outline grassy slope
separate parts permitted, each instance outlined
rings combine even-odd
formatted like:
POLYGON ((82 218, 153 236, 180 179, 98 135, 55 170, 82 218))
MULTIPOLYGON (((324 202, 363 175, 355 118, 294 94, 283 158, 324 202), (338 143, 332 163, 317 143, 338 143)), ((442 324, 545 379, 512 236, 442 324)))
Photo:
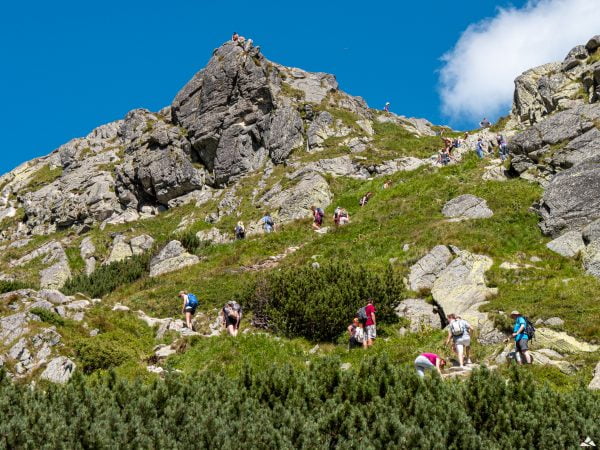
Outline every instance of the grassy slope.
MULTIPOLYGON (((396 264, 407 273, 410 266, 436 244, 452 244, 470 251, 490 255, 494 260, 494 266, 488 274, 489 285, 499 287, 499 293, 485 308, 490 311, 520 309, 533 318, 559 316, 565 320, 565 329, 574 335, 594 341, 600 336, 600 303, 596 300, 600 282, 582 272, 579 262, 566 259, 548 250, 545 246, 549 239, 541 235, 537 225, 537 216, 528 209, 542 195, 539 186, 518 179, 502 182, 481 181, 484 163, 468 156, 463 164, 439 169, 425 168, 392 176, 393 187, 383 191, 381 177, 367 182, 341 178, 331 180, 336 199, 327 211, 327 224, 336 205, 345 206, 351 214, 352 224, 322 236, 311 231, 309 219, 284 226, 281 232, 266 236, 259 236, 231 244, 203 247, 196 252, 203 258, 201 264, 155 279, 145 278, 120 288, 103 300, 106 305, 120 302, 157 316, 178 316, 179 310, 178 290, 186 289, 199 293, 202 311, 210 312, 247 287, 258 274, 240 271, 241 267, 256 263, 293 245, 305 244, 302 249, 287 258, 282 265, 303 265, 316 255, 318 261, 338 259, 367 265, 375 270, 383 268, 390 258, 398 258, 396 264), (445 202, 465 192, 484 198, 495 213, 493 218, 449 224, 440 214, 445 202), (535 269, 505 271, 497 267, 504 261, 528 263, 533 255, 541 258, 535 269), (365 208, 358 207, 358 200, 365 191, 372 191, 376 194, 365 208), (407 253, 402 250, 405 243, 411 244, 407 253)), ((198 339, 188 343, 188 352, 169 361, 172 367, 193 371, 216 368, 236 372, 245 361, 262 367, 274 363, 289 363, 299 368, 320 355, 311 355, 306 351, 314 345, 300 340, 290 341, 257 335, 244 337, 234 342, 226 338, 198 339)), ((215 210, 218 199, 197 208, 191 205, 172 210, 154 219, 109 228, 103 232, 93 229, 92 234, 100 252, 106 254, 109 243, 107 232, 119 231, 132 235, 147 233, 162 241, 169 240, 183 217, 194 216, 193 231, 210 227, 203 220, 206 214, 215 210)), ((412 155, 427 156, 435 146, 434 138, 413 139, 392 125, 376 126, 376 142, 389 157, 412 155)), ((374 351, 392 355, 395 361, 409 362, 420 350, 438 350, 442 336, 438 333, 400 337, 391 329, 387 331, 389 341, 381 340, 374 351)), ((124 328, 122 340, 133 360, 120 368, 124 374, 139 375, 141 366, 133 362, 151 355, 153 341, 132 325, 124 328), (128 348, 127 339, 132 340, 134 349, 128 348)), ((241 218, 247 222, 258 218, 261 212, 247 199, 258 178, 250 176, 239 185, 237 194, 245 199, 238 209, 240 217, 226 217, 215 226, 230 233, 234 222, 241 218)), ((360 352, 346 353, 345 345, 325 344, 320 353, 339 358, 341 362, 352 362, 361 357, 360 352)), ((66 334, 67 348, 75 348, 78 341, 86 338, 79 325, 67 324, 59 329, 66 334)), ((557 385, 566 384, 565 378, 553 369, 535 369, 542 372, 557 385)), ((116 315, 104 307, 94 313, 110 322, 116 315)), ((76 252, 68 252, 71 259, 81 268, 76 252)), ((282 177, 287 170, 276 168, 276 177, 282 177)), ((576 361, 582 364, 591 364, 593 356, 587 361, 576 361)), ((24 253, 26 249, 18 249, 13 256, 24 253)))

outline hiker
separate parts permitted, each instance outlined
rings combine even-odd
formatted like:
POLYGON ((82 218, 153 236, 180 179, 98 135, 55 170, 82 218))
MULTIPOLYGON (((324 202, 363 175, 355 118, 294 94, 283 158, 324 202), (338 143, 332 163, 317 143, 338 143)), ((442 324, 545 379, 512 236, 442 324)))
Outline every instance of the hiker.
POLYGON ((508 157, 508 145, 503 135, 498 135, 497 140, 498 138, 499 152, 499 156, 502 161, 506 160, 508 157))
POLYGON ((517 310, 511 312, 511 318, 515 320, 512 336, 515 340, 516 350, 520 355, 519 364, 531 364, 532 360, 528 347, 529 336, 526 334, 527 322, 526 318, 522 316, 517 310))
POLYGON ((382 109, 386 112, 389 112, 390 108, 390 102, 386 102, 384 108, 382 109))
POLYGON ((387 189, 391 187, 392 183, 392 180, 389 180, 389 179, 384 183, 383 188, 383 189, 387 189))
POLYGON ((434 367, 438 372, 441 377, 442 375, 441 368, 446 365, 446 361, 442 358, 436 354, 432 353, 422 353, 416 358, 414 363, 418 376, 422 378, 425 376, 425 370, 432 370, 434 367))
POLYGON ((270 233, 274 231, 274 222, 269 213, 265 213, 265 214, 261 220, 263 224, 263 228, 266 233, 270 233))
POLYGON ((467 140, 469 136, 469 132, 467 130, 464 134, 463 139, 463 141, 467 141, 467 140))
POLYGON ((360 199, 359 204, 362 207, 366 205, 370 199, 373 194, 372 192, 368 192, 360 199))
MULTIPOLYGON (((366 343, 365 347, 369 347, 373 345, 374 341, 376 338, 376 309, 373 304, 373 300, 370 298, 364 308, 364 314, 363 314, 366 333, 366 343)), ((361 310, 358 311, 362 314, 361 310)))
POLYGON ((338 213, 338 221, 340 226, 348 224, 350 220, 349 214, 346 209, 342 208, 341 207, 338 213))
POLYGON ((333 221, 336 226, 339 226, 340 216, 341 207, 337 206, 334 211, 333 217, 333 221))
POLYGON ((467 364, 471 364, 470 355, 470 335, 473 331, 472 327, 468 322, 453 314, 449 314, 447 317, 449 321, 448 330, 448 336, 446 340, 445 345, 449 344, 452 339, 453 343, 453 346, 458 356, 459 364, 460 368, 464 367, 464 362, 466 358, 467 364))
POLYGON ((491 126, 491 124, 488 120, 488 119, 484 117, 480 124, 479 124, 481 128, 487 128, 491 126))
POLYGON ((453 149, 457 149, 460 148, 461 144, 461 142, 459 138, 455 138, 452 142, 452 147, 453 149))
POLYGON ((482 159, 484 158, 484 148, 483 139, 480 137, 477 142, 476 147, 476 152, 479 158, 482 159))
POLYGON ((235 239, 239 240, 244 239, 245 239, 245 227, 242 221, 239 221, 236 226, 234 231, 235 233, 235 239))
POLYGON ((182 312, 185 316, 186 325, 188 329, 193 330, 192 323, 192 318, 196 311, 198 304, 197 298, 194 294, 188 293, 185 291, 180 291, 178 295, 183 301, 182 312))
POLYGON ((366 348, 366 343, 364 326, 357 317, 355 317, 352 324, 348 326, 349 340, 349 349, 357 348, 359 347, 366 348))
POLYGON ((436 161, 437 164, 446 165, 450 162, 449 154, 446 149, 441 149, 438 154, 438 157, 436 161))
POLYGON ((239 38, 239 36, 237 32, 234 32, 232 36, 232 40, 233 42, 237 42, 239 38))
POLYGON ((315 231, 320 230, 321 227, 323 223, 324 217, 324 211, 319 207, 311 206, 311 210, 313 215, 313 222, 312 226, 315 231))
POLYGON ((227 330, 230 336, 235 337, 237 336, 242 315, 242 308, 237 302, 233 301, 229 301, 223 308, 221 312, 222 316, 222 321, 223 325, 227 330))

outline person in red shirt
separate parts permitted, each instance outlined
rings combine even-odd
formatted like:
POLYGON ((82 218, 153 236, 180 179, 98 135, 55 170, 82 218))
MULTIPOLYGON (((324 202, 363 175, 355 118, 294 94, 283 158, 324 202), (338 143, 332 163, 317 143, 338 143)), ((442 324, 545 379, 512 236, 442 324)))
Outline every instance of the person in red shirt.
POLYGON ((366 324, 367 347, 372 346, 374 341, 376 338, 376 310, 372 299, 369 299, 366 308, 365 306, 365 310, 367 317, 366 324))

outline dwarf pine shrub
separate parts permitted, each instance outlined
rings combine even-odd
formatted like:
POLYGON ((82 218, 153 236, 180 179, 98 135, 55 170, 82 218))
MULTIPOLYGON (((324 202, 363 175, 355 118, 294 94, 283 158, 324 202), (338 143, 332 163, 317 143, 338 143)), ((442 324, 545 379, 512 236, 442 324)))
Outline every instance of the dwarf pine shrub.
POLYGON ((317 269, 310 266, 277 271, 258 281, 246 298, 240 302, 249 306, 254 312, 256 325, 265 327, 289 337, 303 337, 317 341, 333 340, 343 332, 355 316, 359 308, 366 305, 368 298, 372 298, 377 311, 377 322, 393 322, 397 320, 394 309, 402 299, 403 287, 401 280, 390 266, 384 273, 370 271, 363 267, 349 264, 334 263, 323 265, 317 269))
POLYGON ((412 368, 401 367, 385 359, 366 358, 362 366, 342 372, 336 359, 317 360, 310 368, 299 370, 283 367, 257 371, 247 368, 235 379, 214 371, 191 377, 172 377, 149 384, 116 379, 114 375, 99 377, 90 382, 78 375, 68 385, 45 385, 36 388, 15 384, 0 373, 0 448, 241 448, 373 449, 394 448, 428 449, 437 448, 471 449, 494 448, 578 448, 580 442, 588 436, 597 442, 600 435, 600 394, 582 388, 567 392, 557 392, 535 382, 527 371, 515 369, 507 379, 486 370, 475 371, 468 381, 442 381, 436 376, 419 379, 412 368))
POLYGON ((83 293, 91 297, 101 297, 111 292, 122 285, 131 283, 144 276, 149 273, 149 265, 151 258, 151 253, 147 252, 140 255, 135 255, 125 260, 112 263, 108 265, 100 265, 91 275, 80 274, 69 280, 61 290, 67 295, 72 295, 79 292, 83 293))

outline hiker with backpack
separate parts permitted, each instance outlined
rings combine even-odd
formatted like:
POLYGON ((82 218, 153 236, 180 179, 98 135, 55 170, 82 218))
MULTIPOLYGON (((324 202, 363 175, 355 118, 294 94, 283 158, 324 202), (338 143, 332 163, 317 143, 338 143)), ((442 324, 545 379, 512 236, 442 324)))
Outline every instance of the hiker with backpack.
POLYGON ((430 370, 436 369, 441 378, 442 374, 441 369, 446 365, 446 361, 438 355, 433 353, 421 353, 414 361, 415 368, 419 377, 424 378, 425 374, 425 371, 430 370))
POLYGON ((445 345, 449 344, 452 339, 453 345, 458 357, 460 368, 464 367, 464 362, 466 358, 467 364, 471 364, 470 355, 470 335, 473 331, 472 326, 467 321, 462 319, 454 314, 449 314, 447 317, 449 321, 448 330, 448 336, 446 340, 445 345))
POLYGON ((198 306, 198 301, 197 297, 193 294, 185 291, 180 291, 178 295, 183 301, 182 312, 185 316, 186 325, 188 329, 193 330, 192 323, 192 318, 195 313, 198 306))
POLYGON ((364 326, 357 316, 355 317, 352 324, 348 326, 349 340, 349 349, 357 348, 361 347, 366 349, 366 343, 364 326))
POLYGON ((369 298, 367 305, 359 309, 357 313, 358 318, 365 328, 366 336, 366 343, 365 347, 369 347, 373 345, 374 341, 376 338, 376 309, 373 304, 373 300, 369 298))
POLYGON ((532 359, 529 353, 529 340, 533 338, 535 330, 532 323, 525 317, 515 310, 511 312, 511 318, 515 320, 512 336, 515 340, 516 347, 516 351, 520 356, 519 361, 518 359, 519 364, 532 364, 532 359))
POLYGON ((499 156, 502 161, 505 161, 508 157, 508 145, 503 135, 498 135, 497 140, 498 140, 499 152, 499 156))
POLYGON ((480 137, 477 142, 476 147, 476 152, 479 158, 482 159, 484 158, 484 146, 483 139, 480 137))
POLYGON ((270 233, 274 231, 274 222, 271 216, 267 213, 266 212, 261 221, 263 224, 263 228, 266 233, 270 233))
POLYGON ((373 194, 372 192, 368 192, 360 199, 359 204, 362 207, 364 207, 368 202, 372 196, 373 194))
POLYGON ((236 226, 234 230, 235 235, 235 239, 238 240, 245 239, 245 227, 243 222, 239 221, 236 226))
POLYGON ((338 223, 340 226, 348 224, 350 220, 349 214, 346 209, 342 208, 341 207, 338 213, 338 223))
POLYGON ((221 312, 222 316, 222 321, 224 328, 226 328, 230 336, 235 337, 237 336, 242 315, 242 310, 241 305, 234 301, 229 301, 223 308, 221 312))
POLYGON ((319 207, 311 206, 311 210, 313 215, 313 222, 312 226, 315 231, 320 230, 321 227, 323 223, 325 213, 324 213, 323 209, 319 207))

